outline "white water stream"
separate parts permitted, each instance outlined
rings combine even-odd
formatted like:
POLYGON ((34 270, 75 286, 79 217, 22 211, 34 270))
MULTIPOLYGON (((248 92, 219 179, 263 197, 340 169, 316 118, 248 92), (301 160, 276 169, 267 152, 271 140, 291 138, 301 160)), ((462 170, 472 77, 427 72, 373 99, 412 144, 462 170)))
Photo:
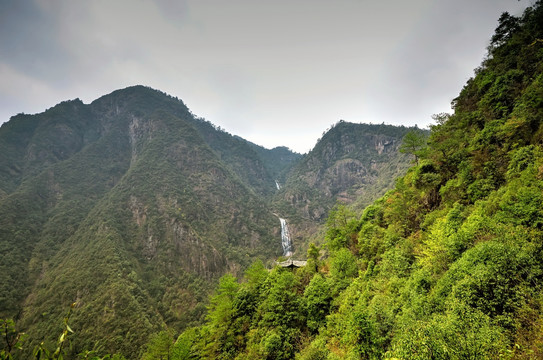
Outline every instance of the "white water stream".
POLYGON ((288 227, 285 219, 281 218, 280 217, 281 231, 281 237, 283 252, 283 256, 289 257, 292 256, 292 244, 289 233, 288 227))
POLYGON ((281 187, 277 180, 275 180, 275 182, 277 190, 280 190, 281 188, 281 187))

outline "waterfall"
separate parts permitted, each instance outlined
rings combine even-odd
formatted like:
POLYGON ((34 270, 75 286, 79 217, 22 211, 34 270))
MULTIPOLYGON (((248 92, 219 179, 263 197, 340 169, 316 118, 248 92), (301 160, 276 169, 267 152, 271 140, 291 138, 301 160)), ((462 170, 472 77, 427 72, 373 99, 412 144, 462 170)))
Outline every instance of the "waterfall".
POLYGON ((281 231, 281 242, 283 250, 283 256, 289 257, 292 256, 292 244, 289 233, 288 227, 285 219, 281 218, 280 217, 281 231))
POLYGON ((275 180, 275 182, 277 190, 280 190, 281 188, 281 187, 277 180, 275 180))

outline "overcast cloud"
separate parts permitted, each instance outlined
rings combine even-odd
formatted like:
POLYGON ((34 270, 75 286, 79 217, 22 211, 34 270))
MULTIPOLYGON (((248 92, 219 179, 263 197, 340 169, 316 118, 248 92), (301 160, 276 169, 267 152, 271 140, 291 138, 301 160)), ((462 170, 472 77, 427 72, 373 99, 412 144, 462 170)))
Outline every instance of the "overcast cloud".
POLYGON ((137 84, 147 85, 182 99, 191 111, 232 133, 269 148, 282 145, 303 153, 309 151, 324 131, 339 120, 425 127, 432 122, 431 114, 450 111, 450 103, 482 60, 500 15, 504 10, 519 16, 531 0, 334 0, 168 0, 154 1, 130 0, 0 0, 0 123, 19 113, 38 113, 64 100, 79 98, 88 103, 114 90, 137 84))

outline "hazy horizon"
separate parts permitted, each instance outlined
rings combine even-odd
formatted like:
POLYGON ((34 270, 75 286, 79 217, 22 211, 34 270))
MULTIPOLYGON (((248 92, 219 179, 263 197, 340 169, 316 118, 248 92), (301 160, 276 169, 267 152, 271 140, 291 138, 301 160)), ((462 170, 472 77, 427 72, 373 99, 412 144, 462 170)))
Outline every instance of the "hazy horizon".
POLYGON ((86 104, 115 90, 139 84, 151 87, 182 99, 191 111, 231 133, 268 148, 286 146, 300 153, 307 153, 326 129, 338 121, 427 127, 433 113, 450 112, 450 103, 483 59, 500 15, 504 10, 518 16, 530 2, 526 0, 432 1, 428 0, 375 2, 346 0, 331 3, 324 1, 271 2, 239 0, 199 2, 195 0, 127 1, 7 1, 0 2, 0 124, 18 113, 39 113, 62 101, 79 98, 86 104))

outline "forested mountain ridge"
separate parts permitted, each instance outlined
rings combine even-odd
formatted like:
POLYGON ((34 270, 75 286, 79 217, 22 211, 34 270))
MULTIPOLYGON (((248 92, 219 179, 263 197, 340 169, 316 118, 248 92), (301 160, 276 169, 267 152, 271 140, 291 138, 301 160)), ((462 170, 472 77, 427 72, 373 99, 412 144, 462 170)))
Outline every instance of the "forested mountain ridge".
POLYGON ((319 233, 330 211, 336 203, 348 205, 352 208, 362 209, 394 186, 395 179, 404 174, 413 160, 412 156, 400 151, 403 137, 409 132, 418 134, 423 137, 427 137, 427 131, 412 127, 352 123, 341 120, 325 132, 313 149, 290 168, 286 174, 284 182, 274 198, 274 207, 288 218, 292 236, 298 244, 302 245, 297 248, 297 255, 303 257, 310 238, 319 243, 319 233))
MULTIPOLYGON (((282 253, 279 217, 297 213, 282 201, 276 180, 290 193, 288 178, 303 156, 283 147, 269 150, 227 133, 205 120, 194 116, 180 100, 144 86, 135 86, 113 92, 86 105, 78 99, 63 102, 37 115, 18 114, 0 128, 0 244, 3 258, 0 268, 0 318, 13 317, 29 337, 26 349, 32 349, 40 340, 52 345, 61 330, 63 314, 75 303, 69 325, 79 334, 72 344, 71 355, 99 344, 109 352, 119 352, 131 358, 137 357, 150 335, 166 327, 174 332, 201 323, 206 310, 207 294, 223 273, 238 274, 257 258, 270 264, 282 253)), ((317 197, 307 197, 327 213, 338 197, 329 193, 325 202, 317 197)), ((353 138, 333 146, 364 147, 363 139, 353 138)), ((303 237, 298 234, 296 247, 304 248, 303 237)), ((344 124, 355 129, 366 129, 364 124, 344 124)), ((315 172, 322 165, 313 154, 315 172)), ((337 126, 325 137, 333 139, 337 126)), ((320 223, 310 222, 314 229, 320 223)))
MULTIPOLYGON (((64 102, 39 115, 17 115, 0 128, 0 145, 4 151, 1 164, 0 239, 3 258, 1 266, 0 309, 2 316, 17 316, 22 327, 37 339, 51 339, 59 319, 72 302, 78 302, 72 321, 83 333, 75 348, 91 348, 90 344, 99 340, 111 349, 135 356, 148 335, 166 325, 181 328, 199 319, 204 311, 203 301, 211 280, 227 271, 235 273, 257 258, 268 261, 281 253, 278 221, 262 198, 266 187, 274 188, 274 181, 252 146, 193 116, 182 102, 152 89, 137 86, 113 92, 87 105, 78 100, 64 102), (205 140, 213 136, 221 138, 210 145, 205 140), (126 343, 126 333, 133 334, 126 343), (213 148, 219 142, 223 148, 213 148)), ((279 158, 275 164, 279 169, 283 166, 279 158)))
POLYGON ((291 170, 284 186, 287 190, 284 196, 294 207, 300 208, 304 217, 318 221, 324 220, 328 209, 334 204, 337 199, 346 203, 351 203, 358 199, 366 199, 366 205, 392 187, 395 178, 404 173, 409 165, 408 155, 400 154, 399 148, 406 133, 415 129, 388 125, 355 124, 344 121, 340 121, 327 131, 312 150, 300 161, 291 170), (377 180, 388 183, 380 184, 383 189, 367 190, 368 185, 374 185, 377 180), (316 202, 317 207, 312 207, 311 202, 316 202))
MULTIPOLYGON (((436 114, 427 147, 417 151, 418 163, 396 182, 395 188, 361 212, 355 212, 346 207, 338 207, 328 216, 325 248, 309 247, 307 267, 293 270, 278 267, 269 272, 256 262, 240 281, 230 275, 223 277, 211 301, 206 324, 181 333, 170 352, 173 359, 215 358, 234 359, 538 359, 543 357, 543 135, 543 3, 538 1, 519 18, 503 13, 489 47, 487 57, 453 102, 454 114, 436 114)), ((159 340, 166 335, 161 333, 149 343, 147 354, 164 353, 159 340)))

